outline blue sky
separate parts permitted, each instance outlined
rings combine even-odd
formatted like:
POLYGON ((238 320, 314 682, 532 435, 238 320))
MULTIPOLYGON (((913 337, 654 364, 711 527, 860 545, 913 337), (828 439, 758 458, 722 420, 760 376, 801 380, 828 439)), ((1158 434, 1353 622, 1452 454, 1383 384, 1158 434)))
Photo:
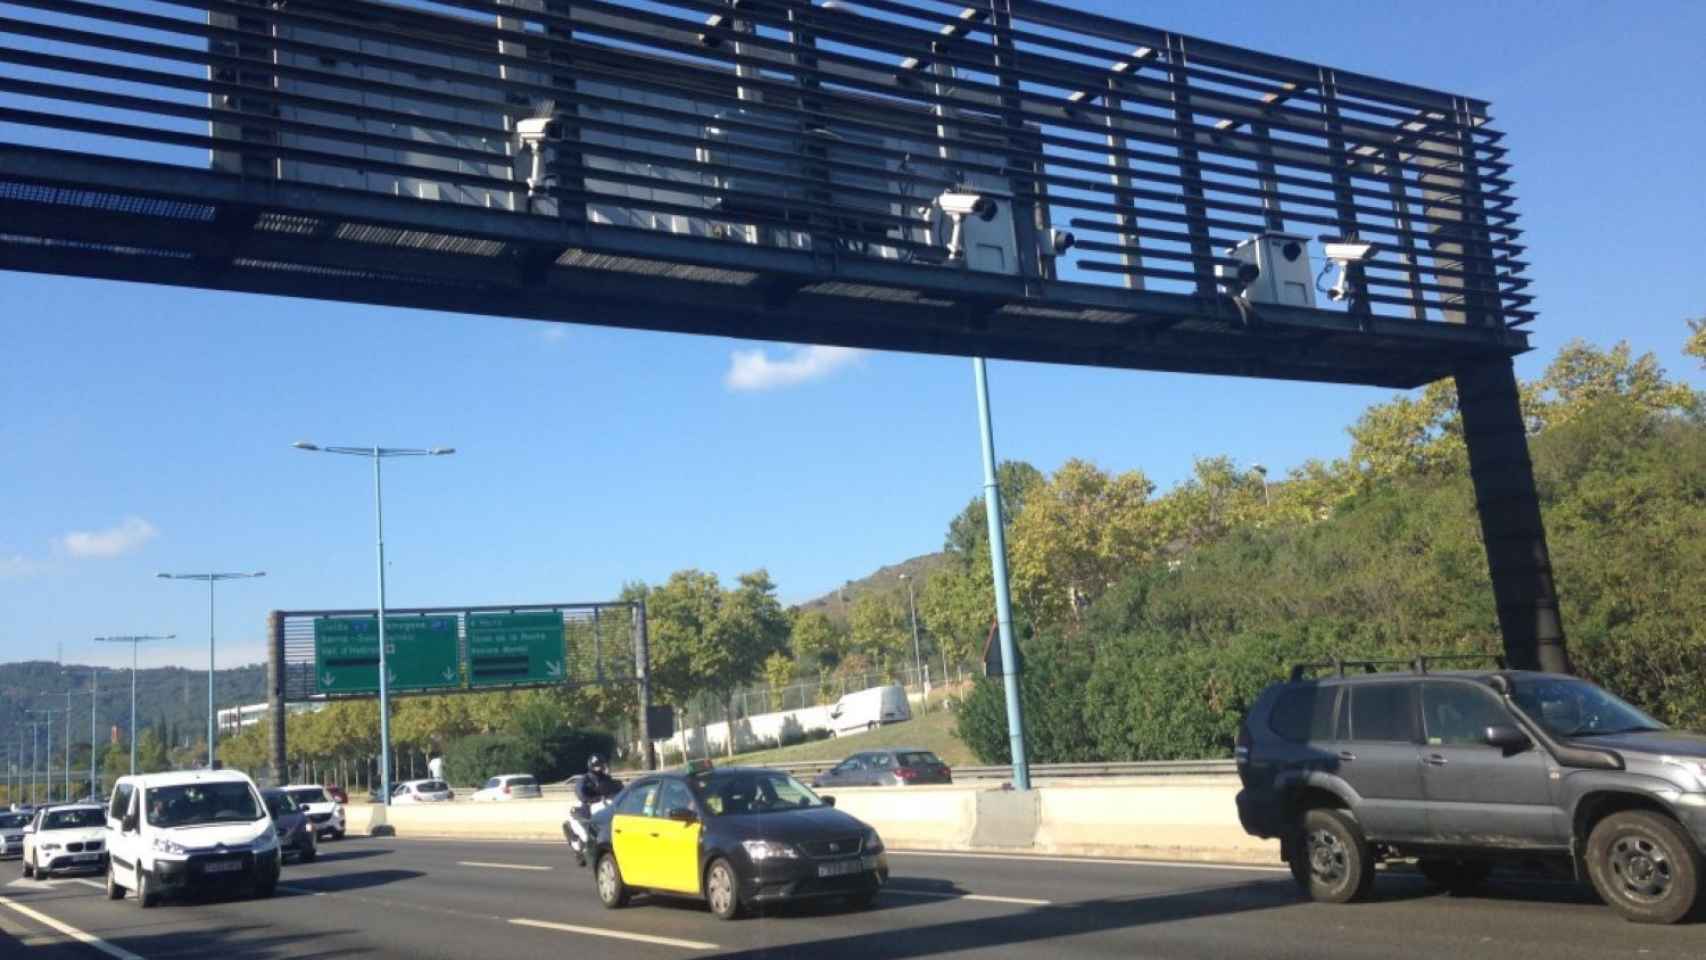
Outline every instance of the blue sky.
MULTIPOLYGON (((768 566, 786 601, 805 600, 884 564, 939 548, 947 520, 981 489, 970 361, 899 354, 802 355, 772 390, 734 389, 731 372, 756 370, 747 350, 786 363, 787 347, 0 272, 0 661, 51 656, 61 640, 68 660, 119 664, 129 653, 88 642, 110 632, 177 633, 145 654, 152 663, 206 664, 206 588, 154 579, 155 572, 266 569, 269 578, 220 588, 221 664, 259 661, 266 610, 372 605, 372 484, 366 461, 292 451, 290 442, 458 447, 455 457, 391 462, 385 483, 390 597, 395 606, 606 599, 628 580, 660 581, 675 569, 698 566, 724 576, 768 566)), ((1182 32, 1489 99, 1512 152, 1540 317, 1520 373, 1532 376, 1572 336, 1654 351, 1672 372, 1700 384, 1696 365, 1680 354, 1684 318, 1706 313, 1691 231, 1706 219, 1700 164, 1706 141, 1698 103, 1706 82, 1697 40, 1706 33, 1706 6, 1686 2, 1193 3, 1130 4, 1098 0, 1080 5, 1182 32)), ((999 454, 1050 469, 1077 455, 1117 471, 1139 466, 1165 487, 1188 473, 1193 457, 1224 454, 1282 472, 1307 458, 1341 455, 1348 423, 1388 391, 996 362, 990 366, 999 454)))

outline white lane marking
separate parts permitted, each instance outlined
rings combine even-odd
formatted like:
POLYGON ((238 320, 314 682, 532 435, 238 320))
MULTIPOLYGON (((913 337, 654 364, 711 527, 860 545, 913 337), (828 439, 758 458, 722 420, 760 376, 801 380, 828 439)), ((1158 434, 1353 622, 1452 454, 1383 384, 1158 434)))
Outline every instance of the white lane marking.
POLYGON ((117 960, 144 960, 140 956, 37 911, 0 895, 0 906, 5 906, 18 913, 97 950, 117 960))
POLYGON ((510 918, 508 923, 515 925, 554 930, 564 932, 611 938, 693 950, 719 950, 718 944, 671 938, 592 927, 533 920, 524 918, 510 918))
POLYGON ((1041 906, 1050 905, 1052 901, 1041 899, 927 891, 918 891, 889 888, 885 888, 881 893, 902 896, 975 901, 1032 906, 1041 906))
POLYGON ((892 856, 1002 860, 1007 861, 1120 865, 1242 872, 1287 873, 1290 868, 1249 865, 1223 864, 1189 861, 1176 861, 1035 855, 1021 854, 997 854, 911 850, 900 850, 889 848, 888 853, 892 856))
POLYGON ((83 885, 105 892, 106 888, 105 883, 83 878, 75 878, 69 882, 74 882, 83 885))
POLYGON ((327 894, 323 891, 317 891, 306 888, 290 885, 280 884, 277 889, 283 891, 292 893, 316 896, 324 896, 327 894))
POLYGON ((458 865, 471 867, 528 871, 550 871, 555 868, 548 866, 498 863, 494 862, 470 861, 457 861, 458 865))

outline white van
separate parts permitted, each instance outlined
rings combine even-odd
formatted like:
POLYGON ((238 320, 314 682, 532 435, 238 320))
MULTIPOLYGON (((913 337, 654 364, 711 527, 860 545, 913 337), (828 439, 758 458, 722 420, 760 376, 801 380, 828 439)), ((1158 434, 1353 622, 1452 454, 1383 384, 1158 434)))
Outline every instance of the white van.
POLYGON ((152 908, 160 898, 199 889, 249 888, 258 897, 271 897, 277 885, 281 860, 275 825, 253 782, 239 771, 199 770, 128 776, 118 779, 106 810, 109 855, 106 886, 108 899, 121 899, 127 889, 134 891, 140 907, 152 908))
POLYGON ((874 687, 844 695, 830 710, 830 728, 836 736, 871 730, 881 725, 907 721, 911 719, 909 702, 903 687, 897 684, 880 687, 874 687))

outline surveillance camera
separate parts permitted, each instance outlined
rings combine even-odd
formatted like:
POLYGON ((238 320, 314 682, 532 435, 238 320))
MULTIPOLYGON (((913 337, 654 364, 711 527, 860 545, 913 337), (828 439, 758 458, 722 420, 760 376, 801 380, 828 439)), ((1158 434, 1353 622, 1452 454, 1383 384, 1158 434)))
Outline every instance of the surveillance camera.
POLYGON ((553 117, 534 117, 518 121, 516 127, 517 138, 523 143, 530 145, 562 139, 561 123, 553 117))
POLYGON ((1217 277, 1228 295, 1235 298, 1242 297, 1246 291, 1261 275, 1260 267, 1256 263, 1241 262, 1235 268, 1224 265, 1216 266, 1217 277))
POLYGON ((1076 244, 1076 236, 1070 232, 1051 227, 1047 232, 1047 247, 1055 256, 1062 256, 1076 244))
POLYGON ((994 200, 980 194, 949 191, 938 196, 937 202, 944 212, 959 217, 971 215, 985 222, 993 221, 998 212, 998 208, 994 200))

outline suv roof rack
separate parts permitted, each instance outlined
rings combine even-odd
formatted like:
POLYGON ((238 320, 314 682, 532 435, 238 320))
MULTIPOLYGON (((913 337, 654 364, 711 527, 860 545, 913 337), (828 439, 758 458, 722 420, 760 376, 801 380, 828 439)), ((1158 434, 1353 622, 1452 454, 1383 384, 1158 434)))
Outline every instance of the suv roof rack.
POLYGON ((1500 654, 1445 654, 1441 655, 1420 655, 1413 658, 1357 659, 1334 658, 1330 660, 1295 664, 1290 671, 1290 682, 1300 682, 1312 670, 1331 669, 1337 677, 1346 677, 1347 667, 1359 668, 1365 673, 1377 673, 1380 666, 1393 665, 1402 665, 1420 674, 1427 674, 1430 664, 1470 661, 1491 661, 1501 670, 1507 669, 1504 656, 1500 654))

